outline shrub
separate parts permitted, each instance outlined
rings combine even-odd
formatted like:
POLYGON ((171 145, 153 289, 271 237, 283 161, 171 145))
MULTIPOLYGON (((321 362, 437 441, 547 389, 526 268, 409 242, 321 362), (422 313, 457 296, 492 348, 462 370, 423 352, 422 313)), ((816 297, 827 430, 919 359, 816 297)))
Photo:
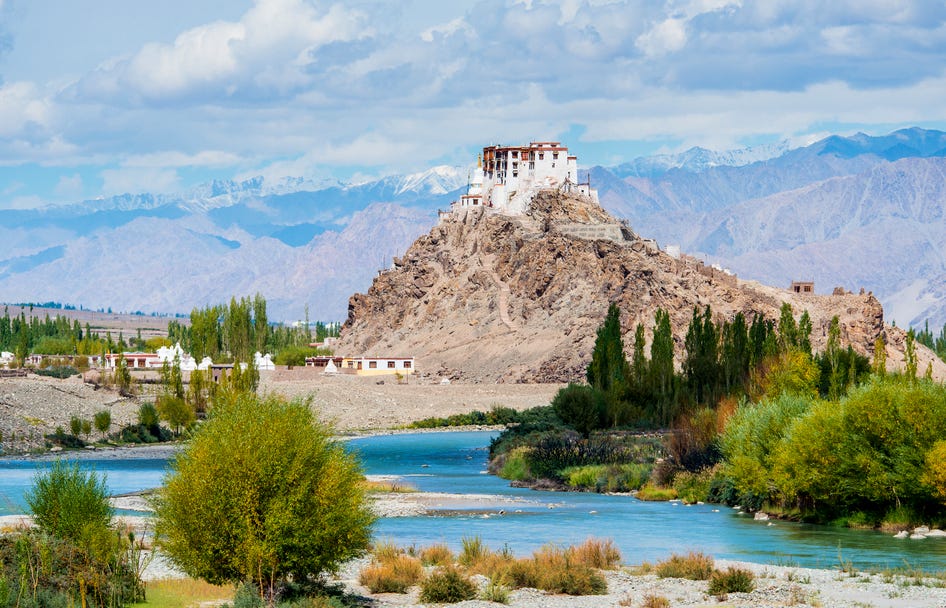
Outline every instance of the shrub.
POLYGON ((359 577, 359 582, 366 587, 373 593, 404 593, 412 586, 418 583, 422 578, 424 573, 421 561, 417 558, 402 554, 381 562, 374 563, 363 569, 359 577))
POLYGON ((32 488, 25 497, 36 524, 42 531, 52 536, 78 543, 89 540, 90 535, 99 535, 108 529, 113 511, 108 500, 109 495, 104 478, 100 478, 94 471, 83 472, 77 463, 67 464, 61 461, 55 461, 50 469, 38 473, 34 478, 32 488))
POLYGON ((531 559, 518 560, 510 566, 509 577, 517 587, 532 587, 555 593, 562 593, 570 595, 595 595, 607 593, 607 583, 600 574, 590 567, 571 557, 568 550, 551 546, 547 546, 536 551, 531 559))
POLYGON ((52 366, 54 367, 42 368, 34 371, 38 375, 63 379, 76 375, 79 373, 77 369, 71 366, 52 366))
POLYGON ((713 469, 706 469, 697 473, 684 471, 680 472, 674 477, 673 488, 676 492, 678 497, 685 502, 690 503, 703 502, 708 500, 710 495, 710 488, 714 473, 713 469))
POLYGON ((337 569, 339 564, 366 551, 373 517, 360 484, 362 474, 356 459, 332 438, 333 430, 316 420, 307 401, 288 401, 274 394, 262 398, 252 393, 240 393, 232 403, 215 405, 213 414, 195 433, 189 445, 173 459, 163 487, 155 501, 156 526, 164 554, 186 574, 216 583, 250 581, 272 593, 277 583, 288 579, 303 580, 337 569))
POLYGON ((404 550, 392 542, 388 541, 379 541, 372 546, 372 553, 375 560, 382 563, 395 559, 405 553, 404 550))
POLYGON ((446 544, 436 544, 423 548, 420 553, 420 558, 424 566, 438 566, 447 565, 453 562, 453 553, 446 544))
POLYGON ((640 608, 670 608, 671 605, 669 601, 666 597, 653 594, 645 595, 640 608))
POLYGON ((589 465, 565 468, 560 474, 565 480, 566 484, 575 489, 592 490, 598 492, 628 492, 640 489, 651 475, 651 467, 645 464, 629 463, 628 464, 606 465, 589 465))
POLYGON ((492 580, 490 580, 480 595, 481 600, 503 604, 508 604, 510 600, 509 589, 505 586, 492 580))
POLYGON ((708 580, 714 571, 714 559, 700 552, 691 552, 684 556, 674 554, 666 560, 656 564, 655 569, 657 576, 661 578, 680 578, 692 580, 708 580))
POLYGON ((716 596, 721 596, 730 593, 750 593, 754 588, 754 576, 751 571, 744 569, 734 567, 730 567, 725 571, 714 571, 710 578, 708 594, 716 596))
POLYGON ((466 567, 475 567, 476 564, 489 556, 490 550, 478 535, 473 537, 464 537, 461 539, 462 549, 458 559, 459 564, 466 567))
POLYGON ((531 479, 527 460, 528 448, 523 446, 518 447, 503 455, 503 463, 497 475, 504 479, 516 481, 531 479))
POLYGON ((452 566, 439 568, 428 576, 421 584, 420 601, 434 603, 453 603, 476 598, 476 586, 471 579, 452 566))
POLYGON ((602 540, 590 538, 580 545, 572 547, 567 550, 568 557, 576 563, 593 568, 608 570, 615 569, 620 563, 622 558, 620 552, 611 540, 602 540))
POLYGON ((659 488, 649 483, 648 483, 641 487, 635 495, 639 500, 646 501, 669 501, 677 498, 677 493, 675 489, 671 488, 659 488))
POLYGON ((592 430, 602 427, 605 414, 605 400, 602 392, 588 385, 580 385, 572 383, 564 388, 560 389, 553 399, 551 405, 557 415, 564 423, 583 435, 587 436, 592 430))
POLYGON ((94 426, 102 435, 104 437, 111 426, 111 413, 107 410, 103 410, 96 413, 93 418, 94 426))
POLYGON ((156 408, 160 418, 166 422, 173 429, 176 434, 180 435, 181 430, 190 427, 196 420, 196 413, 193 407, 183 398, 170 394, 166 394, 159 397, 157 403, 156 408))

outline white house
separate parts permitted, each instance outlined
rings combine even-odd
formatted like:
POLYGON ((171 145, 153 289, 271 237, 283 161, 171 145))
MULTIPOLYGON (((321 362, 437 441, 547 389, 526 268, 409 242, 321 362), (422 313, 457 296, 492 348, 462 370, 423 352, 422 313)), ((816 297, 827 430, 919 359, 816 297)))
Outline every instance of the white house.
POLYGON ((272 360, 271 354, 268 353, 264 355, 257 351, 254 355, 254 363, 257 370, 264 371, 275 370, 275 365, 272 360))
POLYGON ((568 148, 555 141, 532 142, 526 146, 505 146, 497 145, 484 147, 476 168, 471 174, 468 186, 468 192, 452 205, 452 209, 482 206, 509 214, 520 214, 526 211, 531 200, 538 191, 552 189, 581 194, 597 201, 597 192, 590 188, 590 184, 579 184, 578 179, 577 157, 569 154, 568 148))

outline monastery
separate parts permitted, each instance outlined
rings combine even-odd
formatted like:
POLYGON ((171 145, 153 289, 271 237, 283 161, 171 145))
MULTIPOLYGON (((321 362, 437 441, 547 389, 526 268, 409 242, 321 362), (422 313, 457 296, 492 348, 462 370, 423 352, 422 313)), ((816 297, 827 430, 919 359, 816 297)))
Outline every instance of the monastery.
POLYGON ((518 215, 526 212, 530 202, 538 191, 553 189, 583 195, 598 203, 597 191, 591 188, 589 183, 580 184, 578 180, 577 157, 569 154, 569 150, 558 141, 531 142, 528 146, 505 146, 497 145, 485 147, 470 178, 467 194, 463 195, 450 206, 452 211, 473 207, 484 207, 510 215, 518 215))

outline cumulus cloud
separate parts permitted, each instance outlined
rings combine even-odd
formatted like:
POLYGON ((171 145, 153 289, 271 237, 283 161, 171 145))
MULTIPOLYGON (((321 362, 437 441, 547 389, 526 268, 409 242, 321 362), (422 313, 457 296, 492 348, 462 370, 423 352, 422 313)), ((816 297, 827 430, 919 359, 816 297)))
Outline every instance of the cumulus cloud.
POLYGON ((182 32, 171 44, 148 43, 131 57, 106 64, 81 81, 75 91, 79 97, 98 98, 100 94, 123 96, 141 103, 250 97, 278 98, 311 82, 306 70, 320 47, 334 42, 351 40, 370 35, 370 29, 365 27, 363 13, 337 4, 322 12, 305 0, 256 0, 254 6, 237 22, 217 21, 182 32))
POLYGON ((584 141, 652 141, 661 144, 738 146, 741 139, 803 137, 837 123, 890 125, 942 121, 943 59, 946 55, 946 4, 921 1, 839 0, 827 4, 813 0, 740 1, 736 0, 579 0, 543 1, 484 0, 422 24, 404 21, 398 4, 325 2, 310 0, 256 0, 244 14, 187 28, 164 40, 144 42, 68 83, 11 83, 0 86, 0 164, 39 159, 46 164, 95 163, 102 172, 106 193, 175 189, 187 167, 201 167, 226 177, 254 166, 269 177, 325 175, 340 167, 373 175, 386 171, 414 171, 447 159, 465 159, 482 144, 561 136, 577 125, 584 141))

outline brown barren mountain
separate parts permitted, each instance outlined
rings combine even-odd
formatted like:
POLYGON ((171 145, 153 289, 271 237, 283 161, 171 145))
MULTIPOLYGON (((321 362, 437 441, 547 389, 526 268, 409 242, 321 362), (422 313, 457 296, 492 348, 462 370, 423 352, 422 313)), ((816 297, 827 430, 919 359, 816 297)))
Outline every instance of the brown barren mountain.
MULTIPOLYGON (((537 194, 526 216, 505 216, 480 207, 445 213, 436 227, 413 243, 402 258, 395 258, 393 268, 378 275, 366 294, 355 294, 349 301, 349 313, 337 350, 340 354, 416 356, 418 372, 477 382, 561 382, 581 379, 591 356, 596 333, 612 301, 620 306, 625 345, 631 346, 635 325, 644 323, 649 343, 656 308, 669 311, 679 360, 683 352, 683 340, 695 307, 710 306, 719 322, 742 311, 750 321, 755 313, 777 320, 783 301, 791 304, 797 318, 807 309, 813 323, 812 342, 816 350, 824 347, 831 317, 839 315, 842 343, 872 358, 875 338, 885 337, 890 368, 902 366, 903 331, 884 325, 882 305, 870 294, 810 295, 740 280, 688 256, 673 257, 660 250, 654 241, 640 238, 591 200, 555 192, 537 194)), ((935 378, 946 378, 946 365, 921 346, 918 350, 920 374, 932 360, 935 378)))

